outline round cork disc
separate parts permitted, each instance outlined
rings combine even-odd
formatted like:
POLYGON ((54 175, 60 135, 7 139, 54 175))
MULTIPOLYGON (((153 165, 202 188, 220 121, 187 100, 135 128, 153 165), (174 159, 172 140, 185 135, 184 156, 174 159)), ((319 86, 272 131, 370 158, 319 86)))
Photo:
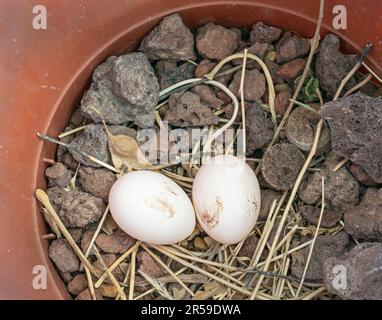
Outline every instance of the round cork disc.
MULTIPOLYGON (((315 133, 320 117, 319 115, 306 109, 302 107, 296 107, 292 112, 288 120, 286 127, 286 134, 288 141, 304 152, 311 150, 314 139, 315 133)), ((331 142, 331 138, 330 131, 326 124, 324 124, 320 136, 317 148, 316 155, 322 154, 328 150, 331 142)))
POLYGON ((288 190, 292 188, 299 173, 304 163, 305 158, 302 152, 292 144, 287 143, 283 144, 277 144, 269 148, 264 154, 261 164, 261 172, 265 181, 274 189, 279 190, 288 190))

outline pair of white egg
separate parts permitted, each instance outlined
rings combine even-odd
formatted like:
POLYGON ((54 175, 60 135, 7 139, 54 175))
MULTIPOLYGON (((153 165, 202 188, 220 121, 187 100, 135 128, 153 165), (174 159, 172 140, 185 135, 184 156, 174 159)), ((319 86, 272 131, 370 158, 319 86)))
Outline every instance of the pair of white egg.
POLYGON ((193 231, 196 223, 195 214, 201 226, 210 237, 223 244, 231 244, 238 243, 250 233, 257 220, 261 201, 259 184, 255 174, 243 159, 229 155, 212 157, 208 162, 202 165, 194 179, 192 191, 192 202, 180 186, 169 178, 162 174, 146 170, 134 171, 123 176, 117 180, 110 191, 109 200, 111 214, 120 228, 133 237, 151 244, 170 244, 185 240, 193 231))

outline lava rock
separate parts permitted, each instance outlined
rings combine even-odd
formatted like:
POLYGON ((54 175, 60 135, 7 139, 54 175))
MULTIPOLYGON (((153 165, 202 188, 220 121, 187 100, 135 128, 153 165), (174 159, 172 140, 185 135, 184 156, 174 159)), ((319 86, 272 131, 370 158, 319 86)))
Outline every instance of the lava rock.
MULTIPOLYGON (((341 220, 343 216, 343 212, 325 209, 324 210, 320 226, 324 228, 329 228, 333 227, 341 220)), ((321 209, 317 207, 309 205, 304 205, 300 207, 300 210, 301 214, 305 220, 312 225, 313 225, 317 226, 321 211, 321 209)))
POLYGON ((267 219, 271 208, 273 203, 275 200, 279 201, 281 197, 281 192, 270 189, 262 189, 261 192, 261 204, 259 214, 258 221, 263 221, 267 219))
POLYGON ((205 58, 213 59, 218 60, 222 60, 236 51, 238 47, 239 38, 237 33, 224 27, 220 25, 216 25, 212 23, 209 23, 202 27, 197 30, 196 41, 196 46, 199 53, 205 58))
POLYGON ((208 59, 203 59, 202 62, 201 60, 195 70, 195 77, 198 78, 202 78, 208 73, 212 71, 213 69, 217 64, 217 63, 212 61, 208 59))
MULTIPOLYGON (((246 70, 245 74, 244 87, 244 99, 248 101, 253 101, 260 100, 264 94, 266 89, 266 83, 265 76, 260 72, 256 69, 251 70, 246 70)), ((239 99, 240 97, 239 91, 240 87, 241 77, 242 72, 241 70, 236 72, 232 81, 230 85, 229 84, 229 88, 239 99)))
POLYGON ((80 108, 77 108, 74 112, 70 120, 70 124, 76 127, 78 127, 82 125, 85 119, 86 118, 82 115, 81 110, 80 108))
POLYGON ((162 267, 160 266, 158 262, 153 259, 150 254, 144 251, 142 251, 137 254, 137 259, 139 267, 137 268, 142 272, 143 272, 149 276, 156 278, 157 278, 163 275, 164 271, 162 267))
POLYGON ((301 151, 291 144, 279 144, 272 145, 264 154, 261 164, 261 172, 264 179, 273 189, 280 190, 288 190, 292 188, 299 173, 305 161, 305 158, 301 151))
MULTIPOLYGON (((342 80, 349 72, 357 62, 357 55, 344 55, 339 51, 340 45, 340 39, 335 34, 328 34, 321 42, 315 63, 315 73, 320 83, 320 87, 329 99, 333 98, 342 80)), ((345 91, 355 85, 356 82, 353 76, 345 86, 345 91)))
POLYGON ((73 239, 76 243, 80 241, 82 237, 83 229, 81 228, 68 228, 68 232, 69 232, 73 239))
POLYGON ((336 171, 333 171, 334 167, 341 160, 334 153, 330 153, 325 163, 325 168, 310 175, 306 175, 301 184, 298 191, 298 194, 301 200, 307 204, 313 204, 318 203, 321 199, 321 188, 322 190, 321 181, 322 177, 324 177, 325 206, 326 205, 328 209, 344 212, 346 210, 354 207, 358 204, 360 189, 359 184, 355 178, 349 173, 347 169, 343 167, 336 171))
POLYGON ((70 246, 66 239, 59 239, 52 241, 49 247, 49 256, 53 261, 59 270, 64 273, 69 272, 74 272, 78 270, 80 265, 78 258, 70 246))
POLYGON ((362 167, 354 163, 352 163, 349 169, 349 170, 354 177, 362 184, 366 186, 370 186, 371 187, 376 186, 379 184, 378 183, 371 179, 369 176, 362 167))
MULTIPOLYGON (((83 131, 82 133, 74 138, 70 144, 71 147, 91 155, 97 159, 110 164, 111 162, 111 158, 108 146, 108 138, 107 134, 103 125, 97 124, 89 124, 83 131)), ((127 135, 135 138, 136 134, 136 130, 123 126, 113 125, 108 127, 109 131, 114 135, 127 135)), ((90 160, 89 158, 82 155, 73 149, 69 149, 70 154, 71 153, 75 160, 83 164, 83 165, 98 168, 100 167, 100 165, 90 160)))
POLYGON ((381 206, 382 204, 382 188, 368 188, 363 196, 363 197, 360 204, 363 206, 381 206))
POLYGON ((344 217, 344 227, 345 231, 359 241, 382 241, 382 205, 378 206, 359 206, 355 208, 349 210, 345 212, 344 217))
POLYGON ((73 275, 69 272, 62 273, 64 272, 59 271, 59 273, 61 277, 65 284, 67 284, 73 279, 73 275))
POLYGON ((296 59, 292 60, 289 62, 284 64, 277 70, 276 74, 283 79, 288 80, 290 81, 296 79, 303 71, 307 60, 299 58, 301 59, 296 59))
MULTIPOLYGON (((140 116, 145 113, 149 116, 153 114, 159 98, 159 85, 153 69, 146 56, 141 53, 130 53, 119 57, 113 62, 113 67, 111 70, 111 74, 113 85, 113 91, 119 96, 127 100, 131 105, 135 107, 134 110, 136 111, 135 116, 140 116)), ((135 123, 144 127, 152 126, 152 122, 143 120, 136 118, 135 123)))
POLYGON ((253 43, 257 42, 266 43, 271 43, 279 39, 282 33, 282 30, 276 27, 269 26, 260 21, 255 24, 254 24, 250 33, 250 42, 253 43))
POLYGON ((66 191, 56 187, 47 189, 47 193, 52 204, 63 223, 67 227, 75 228, 76 227, 83 227, 91 223, 98 221, 102 215, 105 209, 105 205, 101 199, 81 191, 66 191))
POLYGON ((247 152, 252 153, 256 150, 261 148, 265 145, 271 141, 273 134, 273 128, 271 120, 267 118, 267 114, 258 103, 252 103, 248 108, 246 112, 246 116, 247 142, 247 152))
POLYGON ((105 62, 97 67, 94 71, 90 88, 85 94, 81 102, 81 111, 84 116, 92 120, 96 123, 100 123, 103 119, 106 123, 113 124, 120 124, 131 121, 141 127, 149 127, 153 125, 155 118, 155 110, 159 97, 159 85, 153 69, 150 64, 146 56, 142 53, 130 53, 119 57, 112 56, 105 62))
POLYGON ((48 179, 48 186, 53 187, 53 186, 57 186, 63 188, 68 186, 71 180, 72 175, 70 170, 67 169, 63 163, 57 163, 52 166, 47 168, 45 171, 45 175, 48 179))
POLYGON ((177 68, 178 64, 176 60, 159 60, 155 65, 155 70, 158 77, 159 79, 160 74, 164 72, 173 70, 177 68))
MULTIPOLYGON (((96 123, 101 123, 103 118, 107 124, 121 124, 129 121, 133 119, 128 113, 130 106, 125 99, 116 96, 111 89, 111 81, 109 85, 93 83, 92 83, 88 91, 86 91, 81 101, 81 111, 84 116, 96 123)), ((93 71, 97 73, 97 68, 93 71)))
MULTIPOLYGON (((80 293, 75 299, 76 300, 92 300, 92 297, 89 289, 86 289, 80 293)), ((101 294, 97 288, 95 291, 96 300, 103 300, 103 298, 101 294)))
POLYGON ((183 93, 176 93, 171 95, 169 101, 169 108, 165 115, 165 121, 167 121, 172 125, 180 127, 199 126, 212 125, 216 125, 219 121, 218 117, 214 114, 210 108, 201 102, 199 96, 193 93, 189 92, 185 92, 183 93))
POLYGON ((215 109, 219 109, 224 103, 221 99, 217 98, 215 91, 209 86, 207 85, 197 85, 191 89, 191 91, 199 96, 201 100, 201 102, 207 105, 211 108, 215 109))
POLYGON ((108 253, 121 254, 126 252, 130 247, 134 245, 135 239, 131 237, 127 234, 121 231, 117 231, 110 235, 104 234, 99 234, 95 242, 98 247, 104 252, 108 253))
MULTIPOLYGON (((311 150, 313 143, 317 126, 320 120, 320 116, 302 107, 298 107, 293 110, 288 119, 286 127, 286 134, 288 141, 297 147, 301 150, 306 152, 311 150)), ((331 136, 328 126, 325 123, 322 128, 319 140, 317 147, 316 155, 320 155, 326 152, 330 148, 331 136)))
MULTIPOLYGON (((266 53, 267 53, 269 46, 269 44, 265 43, 257 42, 247 48, 249 54, 252 54, 263 60, 266 53)), ((255 68, 260 69, 260 65, 255 61, 251 59, 248 58, 247 61, 246 67, 247 69, 251 69, 255 68)), ((232 64, 235 65, 241 65, 243 62, 243 58, 238 58, 233 60, 232 59, 232 64)))
POLYGON ((289 32, 285 32, 275 47, 276 51, 276 63, 284 63, 294 59, 303 57, 309 54, 310 46, 309 40, 302 38, 295 34, 289 32))
POLYGON ((275 100, 275 109, 276 113, 283 116, 285 113, 290 103, 290 99, 292 98, 292 94, 291 94, 290 90, 285 90, 287 91, 282 91, 277 94, 275 100))
POLYGON ((76 170, 78 166, 79 163, 74 158, 70 152, 66 152, 62 157, 62 163, 68 168, 72 170, 76 170))
MULTIPOLYGON (((326 260, 332 257, 338 257, 342 255, 346 252, 346 247, 349 241, 348 235, 344 232, 340 232, 335 235, 322 235, 317 237, 313 250, 308 269, 306 275, 305 280, 310 281, 321 281, 324 277, 324 264, 326 260)), ((292 254, 291 274, 298 278, 302 278, 303 274, 310 250, 310 246, 308 246, 292 254)))
POLYGON ((223 104, 228 104, 232 102, 231 98, 224 92, 222 91, 218 91, 217 96, 220 99, 225 103, 223 104))
MULTIPOLYGON (((93 230, 86 230, 83 234, 81 240, 81 249, 84 253, 85 252, 87 251, 90 244, 90 242, 93 237, 95 233, 95 231, 93 230)), ((94 249, 90 250, 90 255, 94 255, 95 253, 94 249)))
POLYGON ((238 254, 239 257, 245 257, 252 258, 253 255, 257 247, 259 240, 255 235, 251 235, 253 236, 249 236, 244 242, 243 245, 240 250, 238 254))
POLYGON ((116 180, 116 177, 114 173, 106 169, 102 168, 98 169, 90 167, 81 167, 79 171, 79 181, 84 191, 89 193, 96 197, 101 198, 104 202, 108 202, 108 198, 110 190, 112 186, 116 180))
MULTIPOLYGON (((224 112, 227 118, 230 119, 232 118, 234 110, 234 107, 232 103, 229 104, 224 107, 224 112)), ((235 121, 237 122, 241 122, 242 120, 242 116, 241 107, 240 107, 235 121)), ((251 108, 253 104, 251 103, 245 102, 244 107, 246 113, 250 108, 251 108)), ((246 118, 248 118, 248 115, 246 115, 246 118)))
POLYGON ((195 66, 188 62, 186 62, 178 66, 177 66, 175 62, 172 63, 164 60, 160 60, 156 65, 156 71, 159 81, 161 91, 162 90, 173 85, 185 80, 193 78, 193 75, 195 71, 195 66))
MULTIPOLYGON (((265 43, 257 42, 256 42, 248 48, 248 53, 254 54, 255 55, 261 59, 263 60, 265 55, 269 49, 269 45, 265 43)), ((251 66, 251 64, 249 61, 248 65, 251 66)))
MULTIPOLYGON (((103 272, 105 268, 104 268, 104 264, 108 267, 109 268, 115 262, 117 258, 115 254, 102 254, 101 257, 104 263, 103 264, 100 259, 97 259, 93 264, 95 268, 101 272, 103 272)), ((122 262, 121 264, 112 271, 112 273, 117 280, 118 281, 123 281, 124 277, 124 274, 121 269, 125 263, 122 262)), ((126 271, 125 269, 122 270, 126 271)))
POLYGON ((102 125, 90 124, 85 128, 81 134, 74 138, 70 144, 69 152, 71 153, 74 159, 86 166, 96 167, 100 167, 100 165, 90 160, 89 158, 82 155, 76 151, 71 148, 79 150, 88 154, 106 163, 110 163, 110 156, 108 148, 108 138, 103 126, 102 125))
POLYGON ((333 257, 326 260, 324 266, 324 282, 326 287, 330 293, 337 295, 343 299, 358 300, 382 300, 382 275, 381 271, 382 265, 382 243, 362 243, 354 248, 346 254, 340 257, 333 257), (341 274, 345 277, 343 279, 339 278, 341 274))
POLYGON ((274 84, 283 84, 284 82, 284 80, 276 74, 280 68, 280 65, 279 65, 273 61, 272 61, 265 59, 265 63, 272 78, 274 84))
POLYGON ((372 179, 378 183, 382 183, 382 115, 381 111, 382 105, 382 97, 374 98, 365 95, 361 93, 357 93, 352 95, 338 100, 334 102, 328 102, 320 110, 321 117, 327 121, 331 130, 332 140, 332 147, 335 152, 361 166, 370 177, 372 179))
POLYGON ((88 288, 88 281, 86 275, 83 273, 79 274, 78 274, 69 282, 67 287, 69 292, 74 295, 78 295, 79 294, 87 288, 88 288))
MULTIPOLYGON (((232 73, 230 73, 223 75, 222 74, 234 67, 232 65, 227 63, 227 64, 224 65, 216 75, 215 78, 215 80, 226 86, 232 81, 234 74, 232 73)), ((226 93, 222 91, 219 89, 216 88, 214 89, 219 91, 218 96, 220 99, 224 100, 221 95, 223 95, 228 98, 229 102, 231 102, 231 100, 226 93)))
POLYGON ((164 18, 157 27, 154 28, 143 40, 140 46, 139 50, 144 52, 150 59, 163 59, 186 60, 195 60, 196 56, 194 50, 194 38, 192 32, 185 26, 181 17, 177 14, 173 14, 164 18))
POLYGON ((360 205, 354 208, 347 210, 344 215, 344 227, 345 231, 359 241, 382 241, 382 189, 369 188, 364 197, 360 205))

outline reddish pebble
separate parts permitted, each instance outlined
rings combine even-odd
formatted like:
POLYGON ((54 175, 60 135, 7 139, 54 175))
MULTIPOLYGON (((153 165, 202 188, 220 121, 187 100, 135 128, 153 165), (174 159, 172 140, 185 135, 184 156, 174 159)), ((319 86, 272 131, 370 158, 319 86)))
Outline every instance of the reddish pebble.
POLYGON ((295 59, 281 66, 276 73, 279 76, 287 80, 293 80, 299 76, 302 73, 306 63, 306 59, 295 59))

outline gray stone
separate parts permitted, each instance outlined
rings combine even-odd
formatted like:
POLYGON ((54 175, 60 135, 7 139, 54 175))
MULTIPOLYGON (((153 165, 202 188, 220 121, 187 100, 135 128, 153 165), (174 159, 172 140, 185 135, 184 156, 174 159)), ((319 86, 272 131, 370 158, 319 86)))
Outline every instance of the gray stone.
POLYGON ((157 27, 154 28, 143 40, 139 50, 144 52, 150 59, 158 59, 195 60, 196 56, 194 50, 194 37, 190 30, 185 26, 181 17, 177 13, 164 18, 157 27))
POLYGON ((382 243, 363 243, 353 248, 350 252, 340 257, 333 257, 326 260, 324 266, 324 282, 329 292, 335 294, 344 299, 359 300, 382 300, 382 243), (345 282, 339 282, 341 274, 346 276, 341 279, 345 282))
POLYGON ((79 268, 79 260, 78 258, 70 246, 66 239, 58 239, 53 241, 52 241, 49 247, 49 256, 53 261, 59 270, 64 273, 77 271, 79 268))
MULTIPOLYGON (((251 70, 246 70, 245 74, 244 87, 244 99, 247 101, 255 101, 260 100, 263 96, 266 90, 266 80, 264 75, 256 69, 251 70)), ((233 79, 228 88, 240 99, 240 94, 239 92, 241 80, 242 71, 240 70, 235 73, 235 74, 233 79)))
POLYGON ((83 227, 91 223, 98 221, 102 215, 105 209, 105 206, 102 200, 84 192, 78 191, 66 191, 57 187, 47 189, 47 193, 52 204, 65 226, 70 228, 83 227))
POLYGON ((97 67, 94 71, 90 88, 85 94, 81 102, 81 111, 83 115, 97 123, 100 123, 104 119, 106 123, 115 124, 121 124, 130 121, 141 127, 148 127, 154 124, 155 116, 155 110, 159 97, 159 85, 153 69, 150 64, 146 56, 142 53, 130 53, 118 57, 112 56, 105 62, 97 67))
MULTIPOLYGON (((339 51, 340 45, 340 39, 335 34, 328 34, 322 41, 320 45, 315 64, 315 73, 320 83, 320 87, 329 99, 333 98, 343 78, 345 77, 355 64, 358 59, 356 55, 344 55, 339 51)), ((345 91, 355 85, 356 82, 354 78, 351 78, 345 87, 345 91)))
POLYGON ((344 211, 354 207, 358 204, 359 200, 360 187, 358 182, 348 171, 345 167, 343 167, 336 171, 332 169, 342 160, 332 152, 329 155, 325 163, 325 168, 310 175, 306 175, 299 188, 298 193, 301 200, 308 204, 315 204, 321 201, 321 182, 323 176, 324 180, 325 204, 328 209, 345 212, 344 211))
MULTIPOLYGON (((320 226, 324 228, 329 228, 333 227, 340 221, 343 216, 343 212, 339 211, 329 210, 331 209, 325 209, 322 215, 322 218, 320 226)), ((317 226, 321 212, 321 208, 314 206, 308 205, 304 205, 299 208, 301 209, 300 210, 301 214, 307 222, 313 225, 317 226)))
POLYGON ((51 186, 56 186, 61 187, 63 188, 68 186, 70 182, 72 176, 71 171, 66 168, 64 164, 61 163, 57 163, 52 166, 47 168, 45 172, 45 175, 48 179, 48 185, 51 186))
MULTIPOLYGON (((82 155, 75 150, 81 151, 94 157, 97 159, 110 164, 111 162, 111 157, 109 152, 108 143, 108 137, 104 126, 100 124, 90 124, 85 128, 81 134, 77 136, 71 141, 70 146, 76 149, 76 150, 69 149, 69 151, 72 155, 74 159, 86 166, 89 166, 97 168, 102 166, 97 163, 91 160, 87 157, 82 155)), ((116 125, 107 126, 112 135, 127 135, 135 138, 137 133, 134 129, 123 126, 116 125)))
POLYGON ((220 25, 216 25, 212 23, 209 23, 204 26, 198 29, 196 37, 196 46, 200 54, 205 58, 220 60, 222 60, 236 51, 238 47, 239 38, 237 33, 224 27, 220 25))
POLYGON ((260 21, 255 24, 254 24, 250 33, 250 39, 251 43, 259 42, 264 43, 271 43, 279 39, 282 33, 282 30, 276 27, 269 26, 264 24, 264 23, 260 21))
POLYGON ((171 124, 175 126, 182 127, 197 126, 212 125, 212 124, 216 125, 219 121, 218 117, 214 114, 210 108, 204 104, 200 103, 200 97, 194 93, 188 92, 183 93, 176 93, 172 95, 169 100, 169 108, 165 115, 165 121, 167 121, 171 124))
POLYGON ((97 197, 102 199, 104 202, 108 202, 108 198, 110 190, 112 186, 116 180, 116 177, 114 173, 106 169, 102 168, 97 169, 92 167, 81 167, 79 171, 79 181, 84 190, 85 191, 97 197))
POLYGON ((360 241, 382 241, 382 188, 368 188, 362 199, 360 205, 345 212, 344 219, 344 227, 346 231, 356 239, 360 241))
MULTIPOLYGON (((308 281, 322 281, 324 274, 324 264, 327 259, 331 257, 337 257, 343 255, 346 251, 346 247, 349 241, 348 235, 344 232, 341 232, 335 235, 322 235, 317 237, 305 278, 308 281)), ((310 245, 292 254, 291 274, 300 279, 302 277, 307 261, 310 249, 310 245)))
POLYGON ((327 121, 331 130, 332 142, 332 147, 335 152, 344 157, 361 166, 372 180, 378 183, 382 183, 382 97, 375 98, 367 96, 361 93, 357 93, 352 95, 338 100, 334 102, 328 102, 321 108, 320 113, 321 117, 327 121))
POLYGON ((90 124, 85 128, 81 134, 74 138, 70 144, 69 152, 71 153, 74 159, 86 166, 96 167, 100 167, 100 165, 91 160, 87 157, 79 153, 72 148, 83 152, 96 158, 97 159, 106 163, 110 163, 111 159, 108 148, 108 138, 105 130, 103 125, 90 124))
POLYGON ((296 58, 300 58, 308 55, 310 48, 310 44, 309 40, 302 38, 295 34, 289 32, 285 32, 281 38, 276 45, 276 63, 283 63, 287 62, 296 58))
POLYGON ((267 114, 258 103, 254 103, 249 106, 246 112, 246 116, 247 142, 247 152, 252 153, 256 150, 261 148, 265 145, 271 141, 273 134, 273 128, 271 120, 267 116, 267 114))
POLYGON ((161 91, 162 90, 173 85, 185 80, 193 78, 195 70, 195 66, 188 62, 186 62, 178 66, 167 61, 162 60, 157 63, 156 67, 156 71, 159 81, 161 91))

